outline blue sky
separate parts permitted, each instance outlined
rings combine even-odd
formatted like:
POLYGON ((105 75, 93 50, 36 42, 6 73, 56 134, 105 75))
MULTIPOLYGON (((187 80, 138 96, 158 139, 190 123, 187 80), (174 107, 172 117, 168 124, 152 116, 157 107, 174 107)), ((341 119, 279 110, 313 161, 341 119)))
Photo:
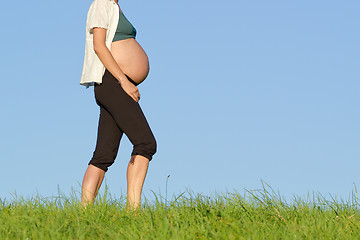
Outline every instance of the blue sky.
MULTIPOLYGON (((167 199, 188 189, 206 195, 229 192, 259 189, 263 180, 286 198, 319 192, 326 196, 338 196, 346 199, 360 182, 360 129, 359 125, 360 75, 359 68, 360 60, 359 1, 352 0, 346 1, 245 1, 239 0, 209 1, 120 1, 121 8, 137 30, 137 40, 148 54, 150 62, 150 75, 139 87, 141 98, 140 104, 158 142, 158 151, 150 164, 142 195, 151 200, 153 191, 165 196, 166 179, 169 174, 167 199)), ((79 84, 84 56, 86 15, 92 1, 42 1, 4 2, 0 12, 2 24, 0 70, 2 84, 0 98, 1 115, 0 138, 1 163, 0 174, 0 198, 10 198, 14 194, 29 197, 38 194, 45 196, 56 196, 59 188, 68 195, 72 188, 79 192, 84 172, 95 148, 99 110, 95 101, 92 87, 87 89, 79 84)), ((115 163, 107 172, 105 180, 113 197, 126 193, 126 170, 132 147, 127 137, 123 137, 115 163)))

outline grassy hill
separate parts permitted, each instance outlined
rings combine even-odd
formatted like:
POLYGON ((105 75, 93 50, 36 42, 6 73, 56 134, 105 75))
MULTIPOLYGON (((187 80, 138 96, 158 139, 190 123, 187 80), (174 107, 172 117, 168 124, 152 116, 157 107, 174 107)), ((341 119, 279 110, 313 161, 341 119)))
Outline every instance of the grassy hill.
POLYGON ((294 198, 292 203, 287 203, 272 191, 268 191, 265 187, 261 190, 246 190, 246 194, 242 195, 237 192, 211 197, 185 192, 165 203, 154 193, 156 200, 152 202, 145 200, 139 211, 133 212, 125 210, 126 198, 112 199, 106 191, 103 196, 98 197, 93 207, 82 208, 76 196, 47 198, 36 196, 30 199, 17 198, 9 202, 4 200, 0 200, 0 239, 360 239, 360 230, 359 203, 356 188, 348 202, 329 201, 320 195, 304 198, 294 198))

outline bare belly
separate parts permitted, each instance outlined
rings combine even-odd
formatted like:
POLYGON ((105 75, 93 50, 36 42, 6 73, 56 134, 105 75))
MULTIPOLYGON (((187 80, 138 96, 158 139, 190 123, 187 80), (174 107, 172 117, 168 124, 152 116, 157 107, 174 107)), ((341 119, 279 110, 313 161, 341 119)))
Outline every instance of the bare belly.
POLYGON ((115 60, 123 72, 138 84, 145 80, 150 70, 148 57, 147 55, 139 43, 133 38, 126 39, 117 41, 111 43, 111 52, 115 60))

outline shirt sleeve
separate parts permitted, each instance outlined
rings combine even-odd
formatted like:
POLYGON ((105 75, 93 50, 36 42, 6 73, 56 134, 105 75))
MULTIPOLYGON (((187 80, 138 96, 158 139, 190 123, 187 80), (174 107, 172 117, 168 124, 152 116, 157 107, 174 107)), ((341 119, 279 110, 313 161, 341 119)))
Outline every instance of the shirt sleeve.
POLYGON ((93 28, 98 27, 106 29, 108 29, 109 25, 109 19, 108 14, 104 0, 94 0, 89 9, 88 16, 87 15, 88 20, 87 29, 92 35, 93 31, 93 28))

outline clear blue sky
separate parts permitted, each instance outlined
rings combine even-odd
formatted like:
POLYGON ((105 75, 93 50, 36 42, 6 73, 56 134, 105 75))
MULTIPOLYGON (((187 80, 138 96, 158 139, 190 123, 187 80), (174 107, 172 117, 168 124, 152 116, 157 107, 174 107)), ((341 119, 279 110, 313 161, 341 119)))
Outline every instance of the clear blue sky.
MULTIPOLYGON (((200 1, 120 1, 121 8, 137 30, 137 39, 150 58, 150 72, 148 77, 139 87, 141 98, 140 104, 158 141, 158 151, 150 164, 142 193, 148 198, 152 198, 152 191, 165 195, 166 178, 169 174, 168 197, 179 194, 187 189, 204 194, 250 190, 261 188, 261 179, 286 198, 314 192, 347 198, 355 186, 360 187, 360 115, 359 111, 360 93, 360 60, 359 1, 324 1, 246 1, 240 0, 200 1)), ((99 110, 94 98, 93 87, 87 89, 79 84, 84 54, 86 14, 92 1, 7 1, 2 4, 0 15, 2 25, 0 66, 1 80, 0 105, 1 109, 0 142, 1 161, 0 176, 0 198, 10 198, 13 193, 26 197, 35 195, 50 196, 58 194, 58 187, 68 195, 72 187, 79 192, 84 172, 95 148, 99 110)), ((126 193, 126 170, 132 148, 130 141, 124 134, 115 164, 107 171, 106 182, 113 197, 126 193)))

